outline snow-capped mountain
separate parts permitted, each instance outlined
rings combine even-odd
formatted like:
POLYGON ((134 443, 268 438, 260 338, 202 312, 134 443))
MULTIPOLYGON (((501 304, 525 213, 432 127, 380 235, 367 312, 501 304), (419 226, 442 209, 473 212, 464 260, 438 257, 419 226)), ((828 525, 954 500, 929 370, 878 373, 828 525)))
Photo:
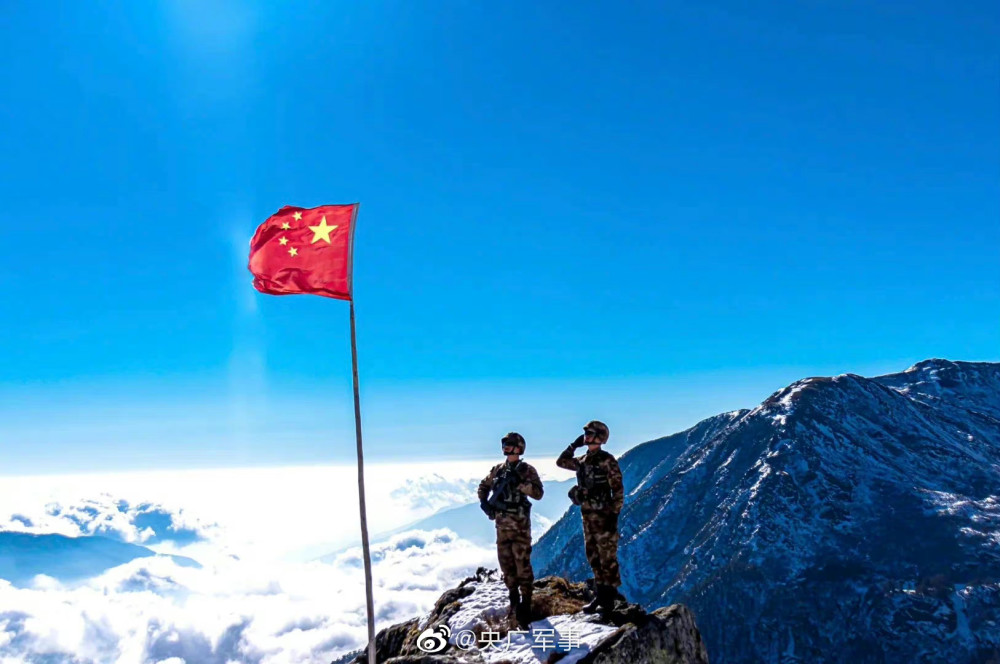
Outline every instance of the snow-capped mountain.
MULTIPOLYGON (((899 373, 867 379, 854 374, 801 380, 777 392, 753 410, 728 413, 705 420, 688 431, 641 445, 621 457, 628 494, 620 523, 623 590, 630 599, 654 607, 682 601, 695 611, 713 663, 754 662, 985 662, 1000 653, 1000 364, 927 360, 899 373)), ((535 546, 536 575, 560 574, 576 580, 591 576, 584 554, 578 507, 572 509, 535 546)))

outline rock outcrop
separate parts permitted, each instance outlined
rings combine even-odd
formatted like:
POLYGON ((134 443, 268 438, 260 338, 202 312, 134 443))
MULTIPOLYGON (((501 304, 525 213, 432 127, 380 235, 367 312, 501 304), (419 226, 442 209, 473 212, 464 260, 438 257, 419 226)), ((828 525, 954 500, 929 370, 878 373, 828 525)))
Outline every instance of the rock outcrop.
MULTIPOLYGON (((614 611, 603 614, 582 614, 579 609, 594 597, 591 588, 585 583, 570 583, 559 577, 547 577, 535 581, 532 623, 529 630, 516 630, 509 615, 506 589, 496 577, 495 571, 480 569, 476 574, 442 595, 428 615, 380 631, 375 639, 378 664, 524 664, 708 664, 708 655, 691 611, 682 605, 664 607, 648 613, 635 604, 620 604, 614 611)), ((333 664, 367 664, 367 654, 363 651, 344 656, 333 664)))

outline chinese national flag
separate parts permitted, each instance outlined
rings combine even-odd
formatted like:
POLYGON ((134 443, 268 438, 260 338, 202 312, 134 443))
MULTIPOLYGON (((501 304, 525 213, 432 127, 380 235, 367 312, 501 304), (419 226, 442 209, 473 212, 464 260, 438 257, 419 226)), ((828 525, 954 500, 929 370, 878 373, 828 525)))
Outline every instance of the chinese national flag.
POLYGON ((329 205, 308 209, 286 205, 259 226, 250 244, 249 269, 254 276, 253 285, 260 292, 273 295, 312 294, 338 299, 352 300, 352 251, 354 226, 358 204, 344 205, 329 205))

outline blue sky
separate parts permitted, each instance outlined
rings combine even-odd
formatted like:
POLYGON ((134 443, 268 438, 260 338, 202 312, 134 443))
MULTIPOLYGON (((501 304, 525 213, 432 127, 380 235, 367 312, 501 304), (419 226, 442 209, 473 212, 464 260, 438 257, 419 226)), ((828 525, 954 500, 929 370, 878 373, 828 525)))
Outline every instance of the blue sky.
POLYGON ((926 358, 1000 360, 1000 8, 993 2, 919 2, 888 8, 860 2, 684 3, 263 3, 191 2, 20 4, 6 8, 0 27, 0 218, 6 286, 0 293, 0 473, 350 461, 354 455, 347 304, 316 297, 270 298, 253 292, 246 266, 247 243, 256 226, 281 206, 359 201, 355 278, 367 453, 374 458, 487 456, 508 429, 525 431, 531 453, 555 454, 591 416, 609 422, 617 449, 678 430, 716 412, 756 404, 774 390, 805 375, 890 372, 926 358))

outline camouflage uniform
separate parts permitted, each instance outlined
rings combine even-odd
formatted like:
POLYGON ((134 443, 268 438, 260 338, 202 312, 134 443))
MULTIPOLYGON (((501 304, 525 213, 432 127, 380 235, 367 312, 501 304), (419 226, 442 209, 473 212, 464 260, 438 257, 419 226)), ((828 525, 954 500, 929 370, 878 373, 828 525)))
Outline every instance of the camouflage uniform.
POLYGON ((537 471, 530 465, 520 460, 512 464, 506 461, 495 466, 479 485, 478 494, 481 504, 487 500, 492 489, 502 478, 505 473, 516 472, 520 479, 497 505, 495 515, 497 554, 505 585, 511 590, 519 588, 521 598, 530 605, 534 578, 531 562, 531 533, 529 497, 537 500, 542 498, 543 487, 537 471))
POLYGON ((621 583, 617 553, 619 537, 618 516, 622 508, 624 496, 622 473, 615 457, 602 449, 588 452, 580 458, 574 458, 575 446, 569 445, 557 459, 557 466, 577 472, 576 500, 581 508, 586 556, 594 574, 595 584, 618 589, 621 583))

